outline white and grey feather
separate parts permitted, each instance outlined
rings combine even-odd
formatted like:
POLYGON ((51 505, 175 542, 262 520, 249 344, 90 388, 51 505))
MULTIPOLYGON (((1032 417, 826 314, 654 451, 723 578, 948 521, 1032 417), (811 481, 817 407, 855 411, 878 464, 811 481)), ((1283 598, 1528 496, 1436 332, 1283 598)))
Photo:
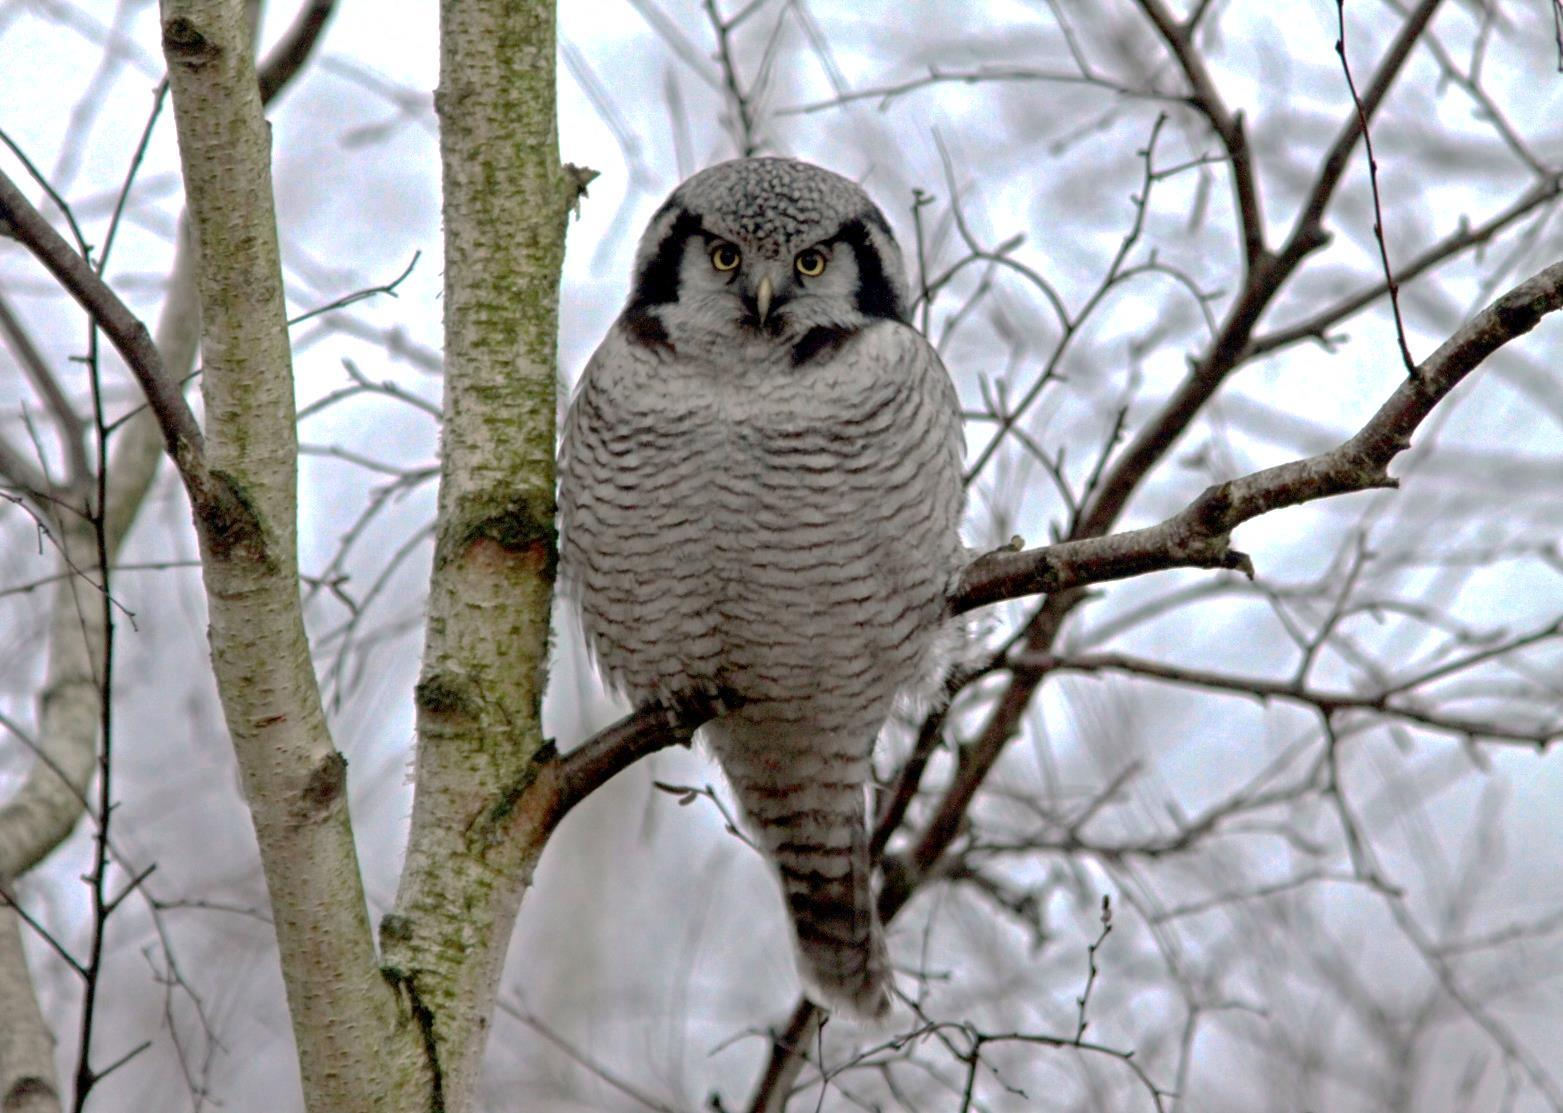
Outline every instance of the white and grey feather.
POLYGON ((905 267, 887 221, 861 188, 843 177, 799 161, 765 158, 721 163, 683 182, 653 218, 641 242, 629 303, 589 362, 567 417, 560 461, 563 583, 579 606, 588 641, 606 677, 638 703, 720 690, 737 699, 701 732, 726 774, 759 844, 777 867, 793 922, 804 983, 818 1003, 861 1017, 880 1017, 889 1009, 890 965, 870 886, 865 800, 872 748, 898 694, 929 687, 941 671, 946 589, 960 565, 961 433, 956 396, 936 352, 908 323, 905 267))

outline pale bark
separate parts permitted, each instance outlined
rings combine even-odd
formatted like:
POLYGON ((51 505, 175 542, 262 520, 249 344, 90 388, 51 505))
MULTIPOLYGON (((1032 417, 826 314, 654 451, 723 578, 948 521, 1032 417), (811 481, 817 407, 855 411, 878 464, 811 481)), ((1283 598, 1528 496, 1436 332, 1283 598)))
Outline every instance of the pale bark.
POLYGON ((62 511, 51 524, 61 572, 75 571, 59 580, 52 595, 44 682, 39 694, 35 759, 21 788, 0 809, 0 883, 7 883, 32 868, 68 836, 85 810, 85 794, 96 765, 96 743, 99 721, 99 684, 96 671, 102 659, 104 627, 94 531, 89 517, 62 511))
POLYGON ((556 307, 567 212, 578 194, 578 178, 559 164, 555 129, 554 10, 548 0, 447 0, 442 6, 441 84, 438 96, 444 181, 446 380, 439 521, 422 672, 417 692, 419 738, 412 833, 395 912, 381 927, 385 958, 426 1030, 445 1109, 470 1109, 507 940, 548 829, 515 803, 536 773, 544 744, 539 725, 555 555, 553 458, 556 399, 556 307))
POLYGON ((5 1021, 0 1024, 0 1110, 4 1113, 59 1113, 60 1103, 55 1081, 53 1058, 53 1040, 39 1009, 23 952, 20 919, 11 908, 0 903, 0 1009, 5 1021))
POLYGON ((213 668, 256 831, 268 886, 308 1108, 334 1111, 426 1108, 427 1081, 418 1034, 400 1016, 394 996, 378 972, 347 809, 344 760, 335 749, 326 725, 302 619, 296 553, 296 435, 292 380, 270 176, 269 143, 242 6, 237 0, 164 0, 162 25, 188 208, 199 251, 207 470, 222 497, 196 506, 209 616, 213 668))

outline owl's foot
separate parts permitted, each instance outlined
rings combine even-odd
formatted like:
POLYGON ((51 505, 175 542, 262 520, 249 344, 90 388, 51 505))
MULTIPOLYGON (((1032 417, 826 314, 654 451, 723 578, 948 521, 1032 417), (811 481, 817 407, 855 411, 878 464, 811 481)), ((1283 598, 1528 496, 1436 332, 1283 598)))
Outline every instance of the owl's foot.
POLYGON ((687 735, 686 745, 696 729, 710 720, 735 711, 744 701, 734 690, 713 682, 701 682, 675 690, 669 689, 658 693, 656 703, 661 707, 670 727, 676 731, 687 735))

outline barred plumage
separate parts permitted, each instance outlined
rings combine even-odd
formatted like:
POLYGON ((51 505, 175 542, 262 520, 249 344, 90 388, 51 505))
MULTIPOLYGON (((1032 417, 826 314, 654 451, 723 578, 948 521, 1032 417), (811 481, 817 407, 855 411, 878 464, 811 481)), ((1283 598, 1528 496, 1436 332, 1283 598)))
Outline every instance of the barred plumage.
POLYGON ((889 966, 870 881, 864 802, 872 746, 898 695, 938 681, 945 592, 960 563, 961 437, 956 396, 936 353, 905 321, 907 295, 900 253, 881 213, 856 185, 819 167, 784 159, 750 159, 714 166, 677 188, 644 234, 630 303, 588 364, 566 422, 560 468, 563 574, 594 652, 609 680, 639 702, 720 687, 741 701, 701 732, 728 778, 759 844, 776 865, 794 924, 804 982, 818 1003, 861 1017, 879 1017, 889 1009, 889 966))

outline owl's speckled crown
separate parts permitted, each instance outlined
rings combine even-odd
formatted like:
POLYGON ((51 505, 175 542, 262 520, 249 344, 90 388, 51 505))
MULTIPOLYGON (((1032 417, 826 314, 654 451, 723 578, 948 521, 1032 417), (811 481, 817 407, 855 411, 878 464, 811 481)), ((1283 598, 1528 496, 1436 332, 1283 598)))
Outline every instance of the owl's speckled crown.
POLYGON ((732 238, 742 238, 783 255, 798 238, 822 227, 836 227, 854 219, 866 219, 890 236, 888 223, 876 204, 856 183, 834 172, 803 161, 779 157, 761 157, 726 161, 694 174, 676 189, 663 208, 683 208, 699 213, 712 232, 732 238), (755 206, 755 197, 765 197, 766 205, 755 206))

